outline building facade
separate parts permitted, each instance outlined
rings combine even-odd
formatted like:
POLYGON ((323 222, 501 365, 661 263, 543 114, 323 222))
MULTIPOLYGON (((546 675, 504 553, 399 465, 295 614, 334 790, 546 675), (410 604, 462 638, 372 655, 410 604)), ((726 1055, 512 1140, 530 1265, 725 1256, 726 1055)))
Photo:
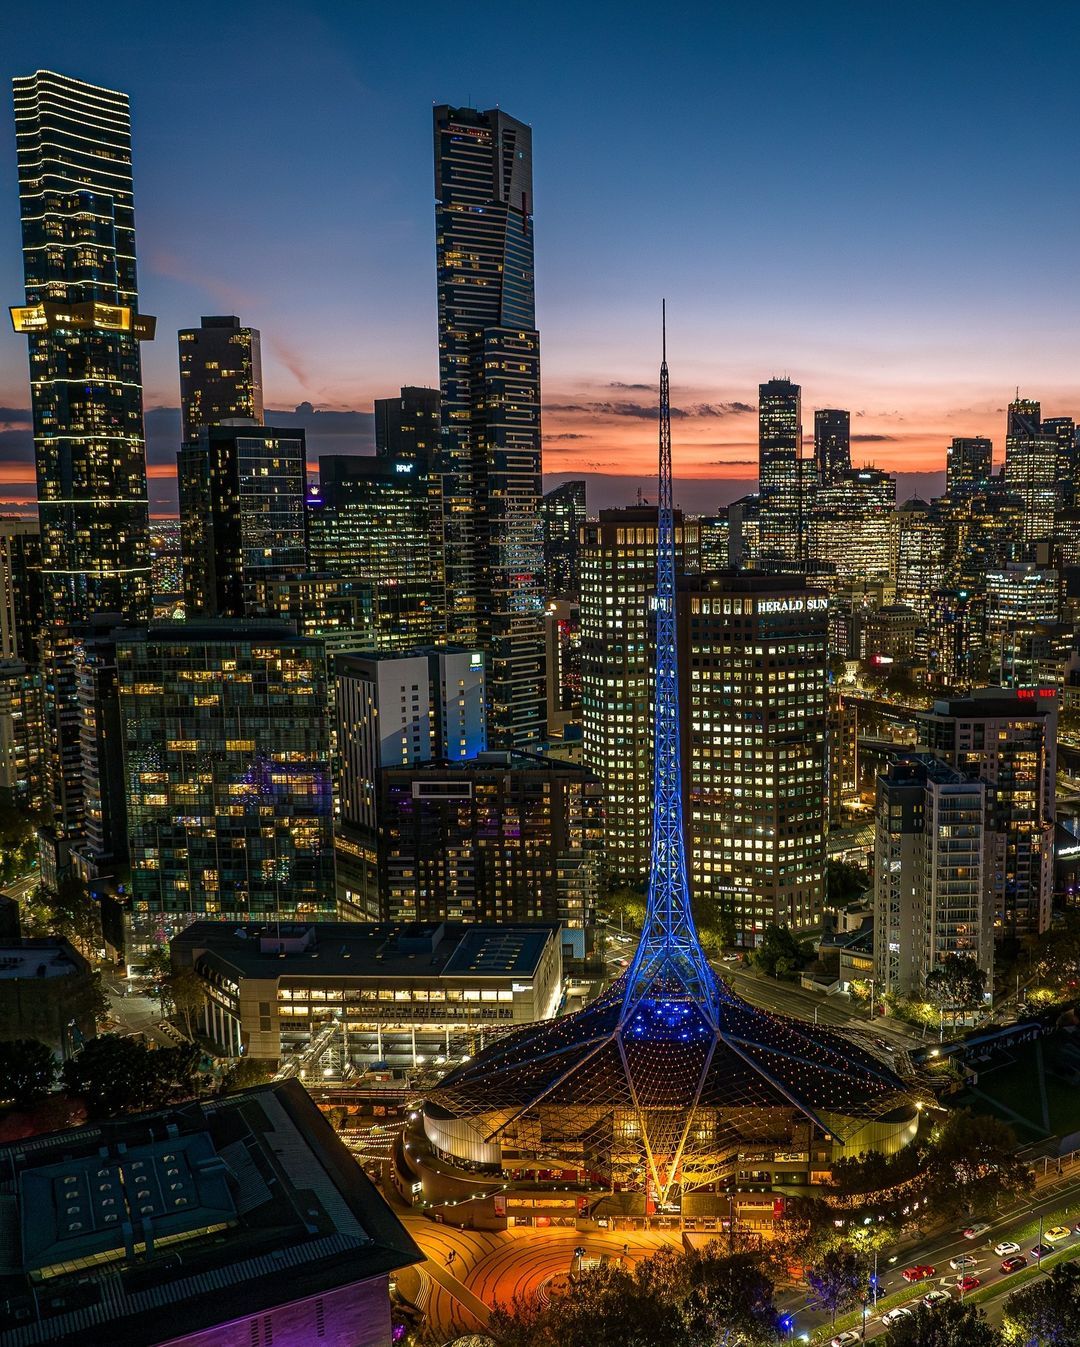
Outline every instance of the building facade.
POLYGON ((953 437, 947 451, 946 478, 946 494, 952 502, 987 492, 992 472, 992 441, 983 437, 953 437))
POLYGON ((1040 402, 1034 400, 1018 398, 1009 404, 1006 441, 1005 481, 1008 491, 1022 501, 1022 535, 1025 542, 1035 542, 1053 537, 1058 491, 1058 462, 1059 446, 1057 436, 1043 433, 1040 402))
POLYGON ((536 747, 544 738, 543 558, 540 519, 541 472, 539 335, 535 328, 531 128, 498 109, 485 111, 441 105, 434 108, 434 130, 439 349, 442 407, 447 614, 447 637, 455 643, 483 648, 488 659, 489 742, 499 749, 536 747))
POLYGON ((759 386, 759 495, 760 535, 757 565, 764 570, 785 566, 789 569, 803 561, 809 479, 802 462, 801 387, 785 378, 771 380, 759 386))
POLYGON ((241 326, 238 316, 203 316, 200 327, 180 330, 178 334, 182 434, 183 442, 194 442, 201 428, 237 418, 259 426, 264 423, 260 333, 257 329, 241 326))
POLYGON ((851 469, 850 440, 850 411, 841 409, 817 409, 815 413, 815 462, 819 481, 826 485, 835 482, 851 469))
POLYGON ((44 772, 45 740, 43 679, 40 670, 19 660, 2 659, 0 663, 0 800, 5 806, 27 812, 38 812, 44 804, 44 772))
POLYGON ((406 386, 401 388, 397 397, 374 400, 376 455, 381 458, 403 463, 413 462, 428 467, 440 451, 440 390, 424 387, 406 386))
POLYGON ((12 517, 0 517, 0 657, 37 663, 41 655, 41 641, 44 618, 40 567, 41 563, 40 532, 37 521, 12 517))
POLYGON ((581 531, 586 521, 586 481, 570 479, 545 494, 541 500, 546 596, 576 598, 580 595, 580 561, 581 531))

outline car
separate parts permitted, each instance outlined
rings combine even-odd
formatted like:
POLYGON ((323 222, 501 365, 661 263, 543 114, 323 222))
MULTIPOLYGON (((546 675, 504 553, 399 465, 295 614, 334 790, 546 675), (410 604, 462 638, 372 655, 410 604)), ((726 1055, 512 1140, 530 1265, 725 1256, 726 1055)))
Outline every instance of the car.
POLYGON ((977 1265, 978 1259, 973 1255, 962 1254, 950 1259, 950 1268, 955 1271, 962 1271, 966 1269, 977 1265))
POLYGON ((1028 1259, 1023 1254, 1016 1254, 1002 1261, 1000 1265, 1001 1272, 1004 1274, 1010 1274, 1027 1266, 1028 1259))
POLYGON ((981 1284, 980 1278, 970 1274, 966 1274, 957 1278, 957 1286, 962 1293, 966 1293, 979 1287, 981 1284))
POLYGON ((1080 1223, 1078 1223, 1073 1226, 1073 1233, 1080 1235, 1080 1223))
POLYGON ((905 1319, 913 1317, 913 1311, 905 1307, 899 1306, 886 1312, 882 1315, 881 1322, 887 1326, 891 1326, 905 1319))
POLYGON ((861 1337, 860 1333, 854 1330, 847 1330, 838 1334, 831 1339, 830 1347, 850 1347, 852 1344, 861 1342, 861 1337))
POLYGON ((902 1273, 904 1280, 910 1283, 921 1281, 935 1276, 935 1267, 927 1265, 917 1265, 906 1269, 902 1273))
POLYGON ((962 1231, 964 1238, 969 1239, 975 1239, 990 1229, 989 1223, 983 1222, 976 1222, 962 1231))
POLYGON ((1004 1258, 1019 1253, 1021 1246, 1016 1241, 1004 1241, 995 1246, 994 1253, 1000 1258, 1004 1258))
POLYGON ((952 1297, 948 1291, 936 1288, 923 1295, 921 1303, 926 1306, 932 1308, 936 1306, 952 1300, 952 1297))
POLYGON ((1043 1238, 1045 1242, 1057 1243, 1070 1237, 1072 1231, 1067 1227, 1058 1225, 1052 1227, 1044 1232, 1043 1238))
POLYGON ((1039 1259, 1053 1253, 1053 1246, 1043 1243, 1037 1243, 1030 1251, 1030 1256, 1039 1259))

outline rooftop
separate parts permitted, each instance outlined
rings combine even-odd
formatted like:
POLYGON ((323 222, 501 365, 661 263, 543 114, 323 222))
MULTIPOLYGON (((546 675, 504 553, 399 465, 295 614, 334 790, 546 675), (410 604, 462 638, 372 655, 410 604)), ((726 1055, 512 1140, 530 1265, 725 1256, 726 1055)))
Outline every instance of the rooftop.
POLYGON ((109 1342, 110 1347, 147 1347, 161 1340, 164 1311, 170 1337, 203 1331, 220 1323, 224 1312, 230 1320, 381 1275, 417 1261, 423 1256, 301 1086, 291 1080, 222 1098, 42 1136, 0 1147, 0 1347, 109 1342))
POLYGON ((86 962, 67 941, 59 938, 47 937, 0 941, 0 980, 52 978, 88 971, 86 962))

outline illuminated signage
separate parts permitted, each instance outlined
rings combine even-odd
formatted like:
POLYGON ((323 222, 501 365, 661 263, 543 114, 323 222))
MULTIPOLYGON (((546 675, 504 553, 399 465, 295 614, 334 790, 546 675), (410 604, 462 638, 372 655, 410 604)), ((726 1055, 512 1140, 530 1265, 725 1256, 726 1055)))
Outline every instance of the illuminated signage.
POLYGON ((1021 699, 1025 700, 1046 699, 1057 699, 1057 690, 1052 687, 1022 687, 1017 689, 1017 696, 1021 699))
POLYGON ((413 472, 414 465, 410 462, 404 463, 395 463, 395 471, 400 474, 409 474, 413 472))
POLYGON ((470 668, 482 668, 483 664, 483 656, 481 652, 473 652, 470 656, 470 668))
POLYGON ((804 598, 788 598, 776 600, 760 600, 757 605, 759 614, 790 613, 797 613, 805 611, 820 611, 826 609, 828 605, 828 598, 820 597, 804 598))

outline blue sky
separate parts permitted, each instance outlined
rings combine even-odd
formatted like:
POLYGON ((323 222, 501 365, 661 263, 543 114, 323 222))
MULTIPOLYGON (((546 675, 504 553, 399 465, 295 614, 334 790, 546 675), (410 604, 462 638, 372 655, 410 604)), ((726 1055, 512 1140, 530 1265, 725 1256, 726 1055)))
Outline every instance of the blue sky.
MULTIPOLYGON (((546 403, 575 409, 547 416, 549 469, 632 473, 652 462, 648 421, 609 411, 613 386, 654 380, 659 296, 668 295, 675 397, 698 406, 753 405, 758 381, 783 372, 803 383, 806 422, 817 405, 847 405, 860 414, 867 456, 898 470, 939 467, 949 435, 989 432, 1001 448, 1004 404, 1017 384, 1053 412, 1080 412, 1076 300, 1080 85, 1076 78, 1078 9, 1064 4, 613 5, 609 4, 70 4, 60 1, 7 13, 3 59, 8 77, 45 66, 130 92, 133 102, 141 305, 159 316, 159 337, 145 357, 146 407, 176 405, 175 330, 205 313, 236 311, 263 330, 268 406, 369 410, 372 396, 436 378, 430 106, 436 102, 502 105, 534 127, 538 307, 546 403)), ((687 473, 722 478, 752 476, 754 418, 749 414, 696 417, 684 434, 687 473)), ((11 101, 0 131, 0 276, 10 303, 22 296, 11 101)), ((27 406, 25 349, 6 327, 0 338, 0 402, 12 410, 27 406)))

